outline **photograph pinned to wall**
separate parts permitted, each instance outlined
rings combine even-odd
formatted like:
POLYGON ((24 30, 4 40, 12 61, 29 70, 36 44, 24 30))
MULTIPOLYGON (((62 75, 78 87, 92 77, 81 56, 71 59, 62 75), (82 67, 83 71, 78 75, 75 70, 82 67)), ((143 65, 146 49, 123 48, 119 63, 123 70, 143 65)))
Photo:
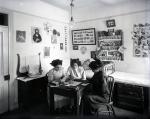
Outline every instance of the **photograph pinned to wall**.
POLYGON ((73 45, 73 50, 78 50, 78 45, 73 45))
POLYGON ((53 44, 57 44, 57 36, 56 35, 52 35, 51 38, 51 43, 53 44))
POLYGON ((148 57, 150 53, 150 24, 148 23, 144 23, 146 24, 134 24, 133 27, 132 37, 133 41, 133 53, 135 57, 148 57))
POLYGON ((91 58, 96 59, 96 51, 91 51, 91 58))
POLYGON ((50 57, 50 47, 44 47, 44 57, 50 57))
POLYGON ((63 50, 63 43, 60 43, 60 50, 63 50))
POLYGON ((45 30, 48 35, 51 31, 52 33, 52 26, 49 22, 45 22, 44 24, 43 22, 44 28, 44 32, 45 30))
POLYGON ((60 36, 60 32, 58 30, 54 29, 53 30, 53 35, 60 36))
POLYGON ((26 31, 22 31, 18 30, 16 32, 16 42, 24 43, 26 40, 26 31))
POLYGON ((87 51, 87 47, 83 46, 80 48, 81 54, 85 54, 87 51))
POLYGON ((32 41, 36 43, 40 43, 42 41, 41 32, 40 28, 38 27, 31 27, 32 41))
POLYGON ((53 33, 51 37, 51 43, 53 44, 57 44, 58 37, 60 36, 60 32, 59 32, 55 29, 53 29, 52 33, 53 31, 53 33))
POLYGON ((111 36, 115 34, 114 29, 108 29, 108 36, 111 36))

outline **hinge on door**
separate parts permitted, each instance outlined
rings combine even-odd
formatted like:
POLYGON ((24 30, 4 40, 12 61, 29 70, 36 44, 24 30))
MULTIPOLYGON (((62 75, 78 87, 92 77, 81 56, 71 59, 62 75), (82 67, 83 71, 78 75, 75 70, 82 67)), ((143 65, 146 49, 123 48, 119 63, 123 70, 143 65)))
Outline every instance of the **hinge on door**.
POLYGON ((4 80, 10 80, 10 75, 9 74, 4 76, 4 80))

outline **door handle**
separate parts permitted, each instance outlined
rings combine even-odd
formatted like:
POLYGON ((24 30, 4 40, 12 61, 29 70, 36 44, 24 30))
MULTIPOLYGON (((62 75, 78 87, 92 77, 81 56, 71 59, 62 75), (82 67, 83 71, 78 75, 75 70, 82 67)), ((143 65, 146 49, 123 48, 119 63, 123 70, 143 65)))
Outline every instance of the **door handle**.
POLYGON ((10 80, 10 74, 6 75, 4 75, 4 80, 10 80))

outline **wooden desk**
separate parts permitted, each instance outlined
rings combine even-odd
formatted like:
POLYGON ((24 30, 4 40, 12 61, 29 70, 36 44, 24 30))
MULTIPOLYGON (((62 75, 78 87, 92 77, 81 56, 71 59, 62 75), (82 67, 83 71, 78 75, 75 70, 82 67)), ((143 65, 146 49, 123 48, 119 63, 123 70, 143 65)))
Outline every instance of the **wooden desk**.
POLYGON ((33 105, 37 104, 41 102, 47 101, 47 78, 46 80, 45 75, 36 75, 38 76, 30 77, 20 77, 16 78, 18 81, 18 100, 19 108, 28 108, 33 105))
POLYGON ((114 92, 114 104, 117 106, 131 110, 141 112, 148 111, 149 101, 149 94, 150 84, 150 80, 149 76, 142 75, 129 73, 123 72, 115 72, 112 74, 110 74, 110 76, 114 77, 115 81, 114 92))
POLYGON ((75 99, 74 100, 75 108, 75 114, 78 115, 79 115, 80 111, 80 107, 81 99, 83 92, 84 88, 89 84, 87 83, 82 83, 76 86, 67 86, 63 85, 57 86, 53 86, 49 85, 50 102, 50 109, 51 113, 53 113, 55 108, 54 101, 54 94, 55 94, 68 97, 71 98, 75 99))

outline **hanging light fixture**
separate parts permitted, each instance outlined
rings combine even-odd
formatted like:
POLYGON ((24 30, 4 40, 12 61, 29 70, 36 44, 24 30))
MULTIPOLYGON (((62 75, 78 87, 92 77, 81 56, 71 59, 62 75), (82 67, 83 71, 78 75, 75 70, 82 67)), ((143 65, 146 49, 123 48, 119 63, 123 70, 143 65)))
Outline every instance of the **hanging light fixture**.
POLYGON ((70 27, 72 28, 74 24, 73 12, 74 2, 73 4, 74 0, 69 0, 71 1, 70 6, 71 11, 70 14, 71 18, 70 16, 70 27))

